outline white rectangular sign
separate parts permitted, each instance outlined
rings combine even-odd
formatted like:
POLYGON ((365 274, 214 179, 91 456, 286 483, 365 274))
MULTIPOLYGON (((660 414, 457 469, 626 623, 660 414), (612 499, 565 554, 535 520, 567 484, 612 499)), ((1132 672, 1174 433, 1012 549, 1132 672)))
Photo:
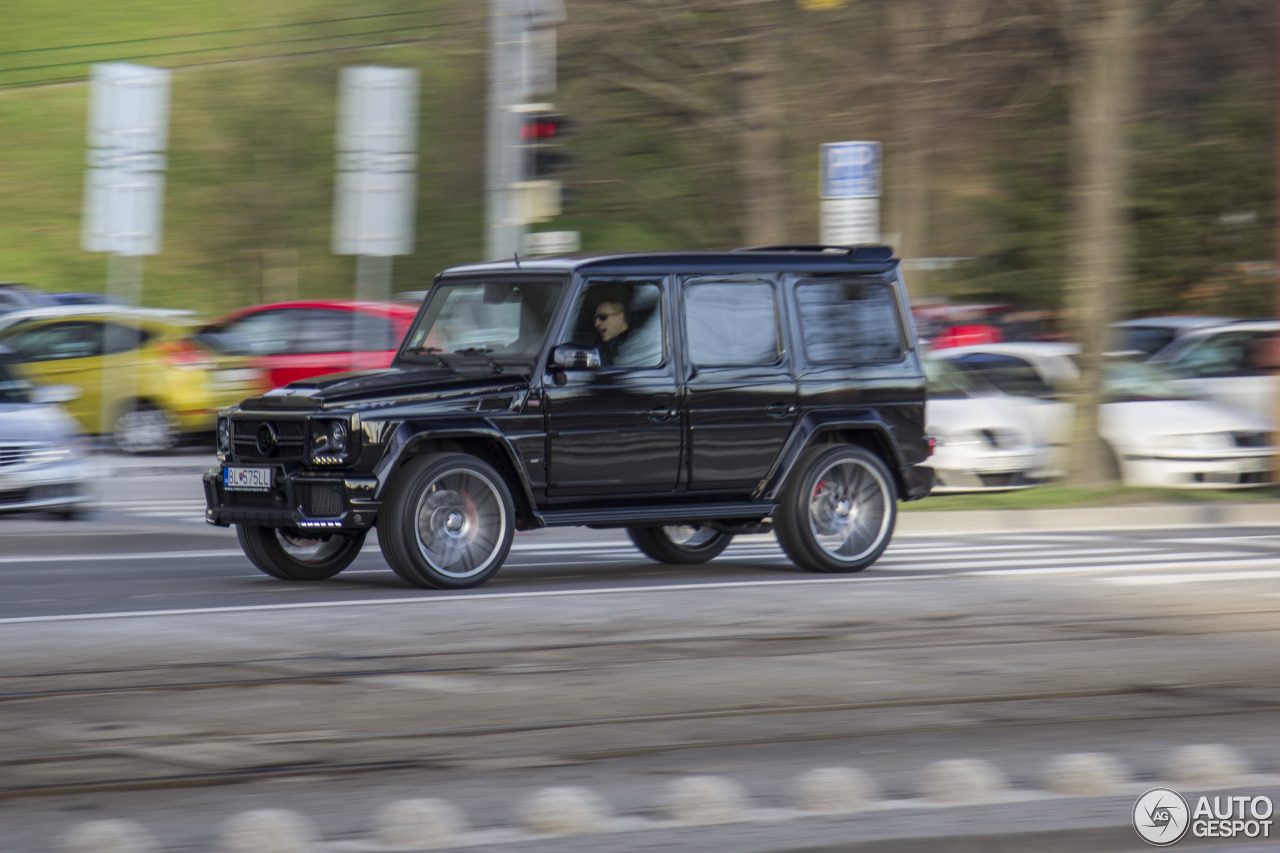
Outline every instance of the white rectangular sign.
POLYGON ((825 199, 821 201, 821 243, 828 246, 847 246, 880 243, 879 224, 879 198, 844 198, 840 199, 825 199))
POLYGON ((82 224, 82 246, 85 250, 131 256, 155 254, 160 251, 161 241, 165 156, 167 141, 170 71, 125 63, 94 64, 91 75, 87 165, 82 224))
POLYGON ((412 254, 416 205, 416 159, 418 70, 367 66, 342 68, 340 83, 333 244, 333 253, 373 256, 412 254))

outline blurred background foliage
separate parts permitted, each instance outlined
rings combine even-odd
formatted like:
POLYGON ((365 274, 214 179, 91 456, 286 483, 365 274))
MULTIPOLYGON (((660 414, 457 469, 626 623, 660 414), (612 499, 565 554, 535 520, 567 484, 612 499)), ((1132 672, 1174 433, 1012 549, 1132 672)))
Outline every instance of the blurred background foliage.
MULTIPOLYGON (((882 231, 909 258, 966 258, 947 270, 914 274, 914 294, 1058 308, 1067 276, 1069 192, 1065 87, 1073 68, 1063 17, 1076 9, 1069 0, 565 0, 569 21, 559 28, 559 107, 574 123, 565 213, 534 230, 579 230, 585 251, 733 247, 758 237, 815 243, 818 233, 818 147, 823 142, 871 138, 884 144, 882 231)), ((158 5, 148 0, 85 4, 77 0, 8 0, 0 43, 0 277, 52 290, 102 290, 106 259, 79 249, 89 64, 125 60, 174 69, 163 254, 145 259, 145 303, 210 311, 298 296, 343 297, 354 292, 354 259, 330 254, 337 77, 345 65, 382 64, 422 71, 416 252, 394 260, 394 290, 421 289, 445 266, 482 259, 484 218, 484 133, 488 4, 466 0, 380 0, 355 7, 335 0, 194 0, 158 5)), ((1118 301, 1122 314, 1194 311, 1249 316, 1271 314, 1274 213, 1273 3, 1262 0, 1144 1, 1138 60, 1141 83, 1132 124, 1132 286, 1118 301)))

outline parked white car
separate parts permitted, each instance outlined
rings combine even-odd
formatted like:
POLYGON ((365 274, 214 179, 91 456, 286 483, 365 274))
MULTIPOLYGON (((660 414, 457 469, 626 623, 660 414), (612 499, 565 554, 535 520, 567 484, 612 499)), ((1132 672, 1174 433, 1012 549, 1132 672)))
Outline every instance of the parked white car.
POLYGON ((1140 359, 1151 358, 1182 337, 1198 329, 1234 322, 1232 318, 1191 315, 1173 315, 1132 319, 1112 324, 1113 338, 1111 350, 1122 353, 1133 353, 1140 359))
MULTIPOLYGON (((1104 385, 1105 400, 1099 409, 1100 435, 1113 452, 1119 475, 1125 485, 1183 488, 1245 488, 1271 484, 1273 455, 1270 423, 1252 414, 1214 402, 1191 399, 1173 385, 1157 365, 1131 361, 1109 362, 1104 385)), ((978 374, 1000 389, 1023 398, 1036 424, 1038 437, 1054 445, 1055 467, 1064 467, 1075 409, 1064 395, 1079 376, 1073 357, 1079 352, 1075 345, 1052 343, 1007 343, 957 348, 937 353, 963 369, 978 374)))
POLYGON ((77 422, 59 403, 72 399, 79 393, 71 386, 34 386, 11 373, 5 364, 11 352, 0 347, 0 511, 21 510, 42 510, 70 519, 86 511, 91 499, 91 486, 98 469, 88 453, 88 440, 77 422))
POLYGON ((935 454, 924 464, 935 469, 937 481, 932 493, 1012 490, 1041 484, 1048 473, 1049 447, 1034 440, 1034 429, 1025 405, 959 369, 948 361, 931 356, 924 359, 928 388, 926 431, 937 440, 935 454))
POLYGON ((1175 385, 1194 397, 1221 402, 1249 412, 1274 424, 1277 410, 1277 380, 1259 357, 1260 349, 1268 338, 1280 332, 1280 320, 1239 321, 1221 326, 1205 328, 1186 334, 1156 356, 1152 362, 1162 365, 1173 377, 1175 385))

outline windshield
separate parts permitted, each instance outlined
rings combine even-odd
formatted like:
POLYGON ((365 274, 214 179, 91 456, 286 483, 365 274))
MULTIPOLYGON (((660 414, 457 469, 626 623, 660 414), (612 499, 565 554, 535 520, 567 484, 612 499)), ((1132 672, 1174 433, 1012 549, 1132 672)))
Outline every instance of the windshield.
POLYGON ((564 281, 469 280, 454 282, 442 282, 432 293, 427 304, 407 336, 404 356, 415 360, 430 359, 450 364, 456 359, 482 357, 488 361, 532 361, 540 351, 551 317, 564 286, 564 281))
POLYGON ((1166 371, 1149 363, 1117 361, 1106 364, 1104 371, 1103 393, 1105 402, 1125 402, 1159 400, 1189 399, 1188 395, 1184 393, 1171 383, 1172 376, 1166 371))

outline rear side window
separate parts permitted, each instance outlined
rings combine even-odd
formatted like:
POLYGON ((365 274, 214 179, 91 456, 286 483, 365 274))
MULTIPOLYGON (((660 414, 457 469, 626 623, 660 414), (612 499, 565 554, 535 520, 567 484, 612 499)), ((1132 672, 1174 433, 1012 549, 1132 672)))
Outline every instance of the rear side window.
POLYGON ((881 281, 808 281, 797 284, 796 293, 803 344, 808 361, 817 364, 859 364, 896 361, 902 358, 904 351, 903 338, 892 287, 881 281))
POLYGON ((715 367, 771 365, 779 361, 781 349, 775 292, 770 282, 734 282, 694 283, 686 287, 684 293, 685 322, 689 338, 689 358, 694 367, 715 367))

